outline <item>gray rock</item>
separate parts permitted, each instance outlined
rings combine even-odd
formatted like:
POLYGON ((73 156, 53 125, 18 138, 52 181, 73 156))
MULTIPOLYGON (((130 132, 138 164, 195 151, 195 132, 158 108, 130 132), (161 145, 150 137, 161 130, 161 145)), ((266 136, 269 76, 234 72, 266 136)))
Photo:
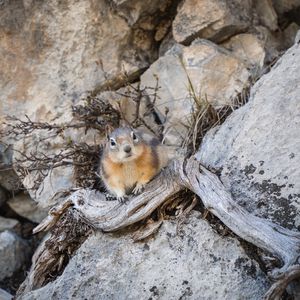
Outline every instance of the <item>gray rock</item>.
POLYGON ((163 55, 175 45, 178 43, 175 41, 171 32, 169 32, 169 33, 162 41, 160 45, 159 52, 159 57, 163 56, 163 55))
POLYGON ((44 287, 19 297, 23 300, 70 299, 165 299, 226 299, 261 299, 269 284, 256 262, 248 257, 236 239, 228 237, 222 237, 214 232, 208 223, 201 219, 199 212, 193 212, 183 226, 180 234, 176 236, 176 221, 166 221, 155 237, 140 243, 135 243, 127 236, 117 236, 99 233, 89 238, 81 247, 70 261, 63 273, 57 280, 48 284, 44 287))
POLYGON ((187 44, 191 43, 196 38, 203 38, 212 40, 216 42, 220 42, 237 33, 245 31, 251 23, 251 9, 252 1, 248 0, 243 1, 239 0, 228 1, 214 0, 184 0, 179 8, 173 23, 173 35, 175 40, 180 43, 187 44))
POLYGON ((0 216, 0 232, 7 230, 13 230, 19 223, 18 221, 14 219, 6 218, 0 216))
POLYGON ((36 177, 33 172, 28 174, 24 179, 23 184, 29 192, 30 198, 37 202, 41 210, 46 209, 54 205, 55 201, 53 198, 56 194, 67 190, 75 186, 74 178, 73 174, 74 171, 72 166, 62 166, 64 167, 59 167, 52 170, 45 178, 39 186, 40 187, 36 190, 32 187, 35 185, 36 177))
POLYGON ((291 47, 295 42, 297 40, 296 37, 298 32, 300 28, 300 26, 299 25, 295 23, 291 23, 288 27, 287 26, 283 32, 283 34, 284 46, 287 48, 291 47))
POLYGON ((0 289, 0 300, 12 300, 13 298, 13 296, 4 290, 2 289, 0 289))
POLYGON ((300 134, 300 68, 300 46, 295 45, 285 53, 269 73, 263 76, 252 89, 249 103, 233 113, 220 128, 213 129, 206 137, 197 156, 204 165, 221 170, 221 179, 223 183, 231 192, 236 200, 254 214, 268 218, 288 228, 300 228, 300 180, 300 134))
MULTIPOLYGON (((5 192, 1 187, 5 188, 7 191, 11 191, 15 192, 19 190, 21 185, 20 181, 17 175, 13 169, 13 154, 12 147, 4 144, 0 143, 0 207, 3 202, 1 199, 7 198, 5 196, 5 192)), ((0 113, 1 115, 1 110, 0 113)))
POLYGON ((29 258, 30 252, 30 248, 27 243, 15 234, 9 231, 5 231, 0 234, 0 280, 12 276, 14 272, 21 268, 21 267, 29 258))
POLYGON ((10 207, 13 210, 19 215, 28 219, 34 222, 39 223, 47 216, 47 210, 40 208, 37 203, 30 198, 29 195, 23 194, 25 193, 21 193, 19 194, 14 196, 13 198, 9 199, 7 203, 10 207))
MULTIPOLYGON (((165 120, 165 111, 168 110, 167 121, 165 125, 166 142, 172 145, 180 144, 182 140, 186 137, 187 129, 186 127, 190 125, 196 101, 201 104, 206 100, 215 106, 231 105, 235 97, 247 86, 250 75, 244 63, 227 50, 207 40, 196 40, 188 48, 178 44, 174 46, 163 56, 153 63, 150 67, 141 77, 141 88, 148 87, 155 88, 157 84, 160 88, 157 93, 156 105, 156 109, 163 123, 165 120)), ((153 95, 149 98, 153 101, 153 95)))

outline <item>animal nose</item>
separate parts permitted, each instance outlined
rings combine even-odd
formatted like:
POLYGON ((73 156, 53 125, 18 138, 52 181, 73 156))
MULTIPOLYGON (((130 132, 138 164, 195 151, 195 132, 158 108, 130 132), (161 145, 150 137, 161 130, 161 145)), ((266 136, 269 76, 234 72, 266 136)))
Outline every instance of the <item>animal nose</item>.
POLYGON ((131 146, 129 145, 125 145, 123 149, 125 151, 123 152, 130 153, 131 151, 131 146))

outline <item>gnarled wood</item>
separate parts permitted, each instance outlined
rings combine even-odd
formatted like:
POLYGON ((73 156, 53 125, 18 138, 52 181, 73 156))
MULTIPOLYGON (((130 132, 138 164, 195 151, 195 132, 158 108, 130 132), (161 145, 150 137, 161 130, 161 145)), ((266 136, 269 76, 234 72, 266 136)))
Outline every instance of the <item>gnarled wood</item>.
POLYGON ((278 277, 278 280, 276 281, 265 295, 264 299, 267 300, 271 300, 269 299, 276 300, 280 300, 286 288, 291 281, 300 277, 300 267, 299 265, 295 265, 288 268, 285 273, 278 277))
POLYGON ((275 279, 287 270, 293 264, 298 263, 298 259, 300 254, 300 233, 289 230, 268 220, 255 216, 251 214, 235 202, 230 194, 224 187, 216 175, 215 175, 202 166, 195 159, 191 158, 187 163, 186 168, 180 168, 180 177, 186 187, 193 191, 202 199, 204 206, 208 209, 236 234, 245 240, 266 251, 270 252, 282 261, 282 269, 274 270, 270 275, 275 279))
MULTIPOLYGON (((252 215, 236 203, 217 177, 200 164, 195 158, 191 157, 187 160, 181 159, 175 161, 155 179, 150 183, 142 194, 132 198, 125 204, 121 204, 116 201, 106 201, 103 194, 90 190, 78 190, 50 211, 50 215, 39 226, 35 228, 35 232, 50 229, 64 212, 72 206, 85 222, 95 228, 105 231, 116 231, 146 218, 157 208, 163 204, 167 199, 182 189, 187 188, 199 196, 208 210, 215 215, 238 236, 262 249, 274 254, 282 263, 281 268, 273 270, 270 275, 274 280, 282 278, 293 266, 297 266, 300 253, 300 234, 284 228, 265 219, 252 215)), ((30 274, 39 274, 39 262, 35 261, 30 274)), ((268 294, 266 299, 276 299, 276 287, 273 292, 268 294)), ((290 276, 284 281, 285 285, 296 276, 290 276)), ((149 233, 153 232, 156 226, 150 226, 149 233)))

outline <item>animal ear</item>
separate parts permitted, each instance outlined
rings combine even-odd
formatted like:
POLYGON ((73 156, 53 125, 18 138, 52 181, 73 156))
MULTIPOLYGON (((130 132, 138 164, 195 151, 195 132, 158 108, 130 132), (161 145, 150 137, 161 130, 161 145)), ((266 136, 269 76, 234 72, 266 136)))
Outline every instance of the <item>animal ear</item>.
POLYGON ((107 124, 105 127, 105 130, 106 138, 109 139, 109 137, 112 131, 113 131, 113 127, 112 126, 107 124))

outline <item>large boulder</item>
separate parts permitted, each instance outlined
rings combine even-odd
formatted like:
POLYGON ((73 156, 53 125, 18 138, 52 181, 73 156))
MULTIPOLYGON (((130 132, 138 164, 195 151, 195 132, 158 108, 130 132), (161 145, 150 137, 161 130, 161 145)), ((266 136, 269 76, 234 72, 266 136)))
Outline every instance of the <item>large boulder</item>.
POLYGON ((236 111, 218 128, 211 130, 204 140, 197 157, 204 165, 220 170, 222 183, 231 191, 235 200, 252 212, 257 215, 268 218, 288 228, 300 228, 300 180, 300 135, 300 103, 299 99, 300 89, 300 50, 299 45, 295 45, 285 53, 268 74, 265 75, 253 86, 249 103, 236 111))
POLYGON ((252 0, 247 0, 243 1, 239 0, 228 1, 216 0, 184 0, 179 8, 176 16, 173 22, 173 35, 175 40, 180 43, 189 44, 197 37, 208 39, 219 42, 224 40, 236 33, 245 31, 251 23, 252 13, 252 0))
POLYGON ((81 247, 70 261, 62 275, 56 280, 37 290, 27 293, 19 298, 23 300, 64 299, 154 299, 236 299, 261 299, 269 284, 256 262, 248 257, 236 239, 229 237, 223 237, 214 232, 208 223, 201 219, 199 212, 194 212, 189 217, 186 225, 182 225, 180 234, 176 235, 176 221, 166 221, 156 236, 144 242, 135 243, 127 236, 116 236, 108 234, 98 233, 89 238, 81 247))
POLYGON ((7 230, 0 233, 0 281, 4 279, 12 276, 14 272, 19 270, 23 265, 29 259, 31 250, 27 242, 22 239, 15 234, 7 230))
MULTIPOLYGON (((227 50, 207 40, 197 40, 187 47, 177 44, 163 56, 153 63, 150 67, 141 77, 141 88, 153 88, 159 86, 156 96, 155 108, 163 123, 165 120, 165 111, 168 110, 167 121, 165 125, 166 141, 171 144, 179 144, 186 135, 187 127, 191 122, 194 108, 197 104, 201 105, 201 101, 207 101, 217 107, 233 104, 235 97, 240 94, 248 84, 250 74, 243 62, 227 50)), ((149 100, 153 100, 154 96, 152 95, 149 100)))
MULTIPOLYGON (((138 1, 126 10, 122 9, 125 1, 115 7, 104 0, 76 2, 72 1, 64 1, 59 4, 54 0, 45 2, 25 1, 6 1, 1 4, 0 19, 0 53, 1 57, 0 66, 1 111, 0 116, 4 114, 10 114, 22 116, 26 113, 35 120, 51 121, 56 120, 68 120, 71 113, 69 107, 89 91, 100 89, 108 86, 118 86, 127 80, 122 74, 126 73, 130 78, 135 77, 156 58, 156 50, 154 40, 155 29, 144 29, 136 25, 138 19, 147 16, 147 5, 140 6, 138 1), (136 10, 134 26, 131 21, 132 15, 136 10)), ((161 10, 166 10, 169 2, 165 1, 155 1, 150 13, 160 15, 161 10)))

